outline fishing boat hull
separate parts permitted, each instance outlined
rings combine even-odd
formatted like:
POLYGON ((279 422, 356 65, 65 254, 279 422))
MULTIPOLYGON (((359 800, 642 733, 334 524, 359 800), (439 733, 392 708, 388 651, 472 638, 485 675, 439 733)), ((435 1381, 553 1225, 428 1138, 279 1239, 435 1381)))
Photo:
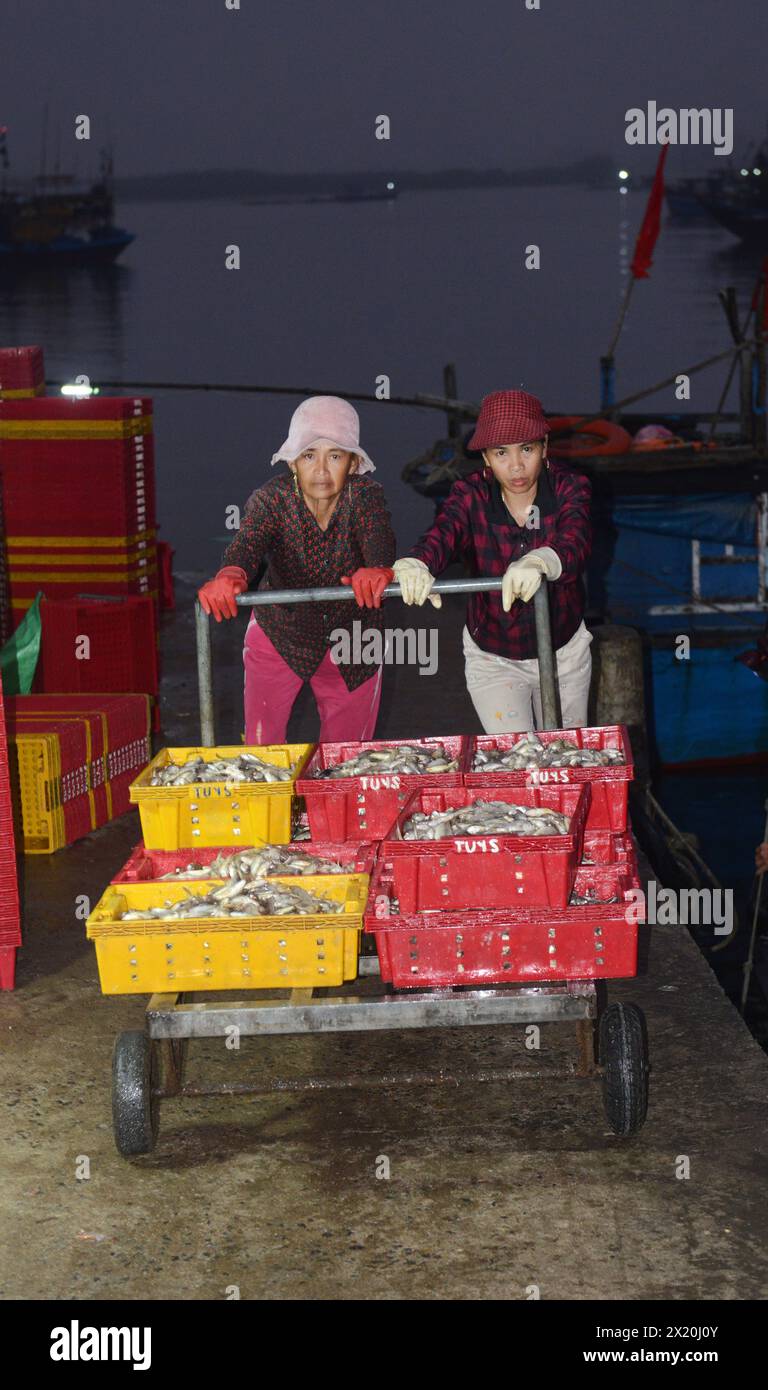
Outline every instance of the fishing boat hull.
POLYGON ((768 248, 768 203, 758 202, 752 204, 713 198, 702 199, 704 207, 712 217, 730 232, 744 242, 761 245, 768 248))
POLYGON ((136 235, 118 228, 111 228, 99 234, 95 234, 87 238, 77 236, 63 235, 46 242, 16 242, 0 241, 0 267, 26 268, 41 265, 90 265, 112 263, 134 239, 136 235))

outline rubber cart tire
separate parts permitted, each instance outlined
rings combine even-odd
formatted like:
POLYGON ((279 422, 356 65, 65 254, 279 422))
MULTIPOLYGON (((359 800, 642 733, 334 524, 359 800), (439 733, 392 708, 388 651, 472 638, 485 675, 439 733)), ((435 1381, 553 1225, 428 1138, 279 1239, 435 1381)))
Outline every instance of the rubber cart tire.
POLYGON ((116 1145, 120 1154, 127 1157, 151 1152, 156 1142, 159 1119, 159 1101, 151 1094, 157 1079, 156 1050, 144 1032, 129 1031, 119 1034, 115 1042, 112 1067, 112 1095, 113 1129, 116 1145))
POLYGON ((641 1010, 633 1004, 614 1003, 609 1005, 601 1017, 599 1031, 599 1055, 603 1073, 603 1104, 609 1124, 616 1134, 628 1136, 638 1132, 646 1118, 648 1094, 648 1057, 645 1020, 641 1010))

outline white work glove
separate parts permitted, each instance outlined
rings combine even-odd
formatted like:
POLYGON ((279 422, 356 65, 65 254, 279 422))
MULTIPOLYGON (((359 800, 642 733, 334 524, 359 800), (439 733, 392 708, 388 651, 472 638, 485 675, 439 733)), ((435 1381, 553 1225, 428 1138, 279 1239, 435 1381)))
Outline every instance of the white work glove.
POLYGON ((435 578, 422 561, 412 557, 395 560, 393 567, 396 582, 400 584, 403 601, 407 604, 423 605, 427 598, 436 609, 442 606, 442 596, 430 592, 435 582, 435 578))
POLYGON ((510 612, 513 600, 519 598, 527 603, 534 596, 541 583, 542 574, 552 581, 558 579, 562 572, 562 564, 556 552, 548 547, 540 547, 530 552, 519 560, 511 563, 504 574, 502 582, 502 605, 505 612, 510 612))

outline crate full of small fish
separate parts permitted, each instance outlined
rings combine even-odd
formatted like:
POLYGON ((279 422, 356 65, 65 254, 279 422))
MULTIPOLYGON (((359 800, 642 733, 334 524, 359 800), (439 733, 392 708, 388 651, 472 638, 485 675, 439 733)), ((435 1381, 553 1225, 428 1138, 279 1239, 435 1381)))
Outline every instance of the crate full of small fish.
POLYGON ((508 786, 590 784, 593 789, 587 828, 623 832, 627 826, 628 787, 634 776, 632 753, 626 726, 616 725, 562 730, 471 736, 468 741, 467 762, 464 780, 466 786, 482 786, 489 782, 508 786))
POLYGON ((269 844, 265 842, 252 847, 204 847, 191 852, 186 850, 170 851, 148 849, 142 842, 136 846, 128 859, 113 879, 113 883, 211 878, 255 880, 283 876, 325 875, 342 873, 370 874, 377 855, 378 845, 370 842, 348 842, 341 844, 313 843, 298 848, 292 844, 269 844))
POLYGON ((381 839, 410 795, 420 787, 461 787, 467 739, 459 735, 406 740, 338 743, 321 743, 297 784, 297 793, 305 798, 312 839, 330 841, 381 839))
POLYGON ((452 909, 404 913, 385 860, 380 862, 373 874, 364 928, 375 937, 382 979, 396 988, 435 988, 607 978, 628 978, 636 975, 638 923, 644 919, 644 901, 633 865, 597 868, 581 867, 577 872, 569 904, 563 908, 474 909, 467 911, 452 909))
POLYGON ((149 849, 168 850, 250 845, 262 840, 283 844, 290 841, 295 782, 314 750, 314 744, 289 744, 249 747, 163 748, 130 787, 131 801, 139 806, 144 843, 149 849))
POLYGON ((87 920, 87 936, 94 941, 103 993, 147 993, 334 986, 356 977, 361 933, 369 882, 368 875, 347 874, 257 879, 204 879, 111 884, 87 920))
POLYGON ((382 844, 379 858, 393 875, 396 894, 405 913, 442 908, 507 908, 529 906, 566 907, 583 850, 583 840, 591 793, 589 784, 577 786, 510 787, 490 784, 481 788, 424 789, 414 794, 401 811, 382 844))

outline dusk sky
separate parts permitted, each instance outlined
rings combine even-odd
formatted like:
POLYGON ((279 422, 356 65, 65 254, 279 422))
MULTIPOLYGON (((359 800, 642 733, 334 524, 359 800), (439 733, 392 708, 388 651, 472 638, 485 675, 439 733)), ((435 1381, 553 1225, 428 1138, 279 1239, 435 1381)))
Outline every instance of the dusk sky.
MULTIPOLYGON (((654 99, 664 106, 734 107, 734 158, 766 131, 765 60, 768 19, 764 0, 540 0, 540 11, 528 11, 523 0, 332 0, 328 5, 302 0, 240 0, 240 11, 229 11, 224 0, 3 0, 0 60, 0 123, 7 124, 12 176, 38 171, 44 101, 49 101, 48 168, 61 131, 61 167, 83 173, 95 167, 98 147, 111 128, 118 176, 192 168, 264 168, 284 171, 499 166, 514 168, 596 154, 622 156, 625 109, 654 99), (74 116, 82 112, 92 117, 92 144, 74 141, 74 116), (374 139, 374 119, 381 112, 391 116, 392 137, 388 144, 374 139)), ((679 150, 678 170, 694 169, 713 162, 707 150, 679 150)), ((632 167, 651 168, 655 152, 642 149, 632 167)))

